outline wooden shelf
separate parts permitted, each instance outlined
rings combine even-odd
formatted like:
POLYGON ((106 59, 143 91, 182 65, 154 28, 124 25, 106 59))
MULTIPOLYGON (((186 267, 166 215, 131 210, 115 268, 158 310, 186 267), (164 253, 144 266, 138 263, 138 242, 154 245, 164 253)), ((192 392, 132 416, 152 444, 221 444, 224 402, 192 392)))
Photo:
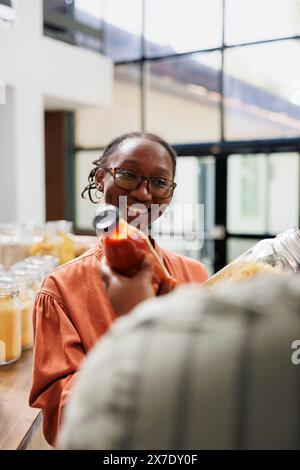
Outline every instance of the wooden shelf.
POLYGON ((14 450, 31 448, 33 442, 36 435, 39 434, 39 444, 33 447, 42 449, 51 448, 41 436, 41 425, 42 419, 40 410, 31 408, 28 403, 28 398, 31 385, 32 371, 32 350, 22 352, 21 358, 16 362, 10 365, 0 366, 0 450, 14 450))

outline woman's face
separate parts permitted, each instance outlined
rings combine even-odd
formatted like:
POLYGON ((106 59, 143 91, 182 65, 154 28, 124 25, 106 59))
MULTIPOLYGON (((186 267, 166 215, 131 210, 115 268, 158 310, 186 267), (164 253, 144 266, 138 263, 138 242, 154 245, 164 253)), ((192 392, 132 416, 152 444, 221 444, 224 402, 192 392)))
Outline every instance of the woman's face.
MULTIPOLYGON (((137 172, 145 176, 152 176, 165 178, 169 180, 173 180, 173 167, 171 157, 166 149, 160 144, 146 138, 139 137, 135 138, 127 139, 119 145, 115 153, 110 156, 106 165, 107 168, 122 168, 137 172)), ((142 204, 150 211, 152 204, 168 206, 172 198, 172 193, 167 199, 158 199, 152 194, 148 188, 148 182, 144 179, 138 188, 132 191, 121 189, 115 185, 113 175, 107 171, 99 170, 97 174, 97 188, 103 190, 105 203, 119 207, 119 196, 127 196, 127 219, 130 223, 138 214, 134 209, 134 205, 142 204)), ((152 214, 152 222, 163 213, 162 209, 160 213, 152 214)), ((149 213, 148 221, 150 225, 151 218, 149 213)))

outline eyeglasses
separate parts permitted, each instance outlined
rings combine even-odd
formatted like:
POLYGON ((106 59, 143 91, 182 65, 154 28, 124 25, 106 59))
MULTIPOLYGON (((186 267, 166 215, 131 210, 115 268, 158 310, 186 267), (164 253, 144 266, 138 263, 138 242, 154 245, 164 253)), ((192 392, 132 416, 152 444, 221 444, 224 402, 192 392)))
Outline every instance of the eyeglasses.
POLYGON ((167 197, 171 196, 177 184, 165 178, 156 176, 145 176, 137 172, 128 169, 122 168, 102 168, 106 171, 110 172, 114 178, 114 182, 118 188, 130 191, 138 189, 143 180, 146 180, 148 184, 147 187, 153 196, 162 199, 169 198, 167 197))

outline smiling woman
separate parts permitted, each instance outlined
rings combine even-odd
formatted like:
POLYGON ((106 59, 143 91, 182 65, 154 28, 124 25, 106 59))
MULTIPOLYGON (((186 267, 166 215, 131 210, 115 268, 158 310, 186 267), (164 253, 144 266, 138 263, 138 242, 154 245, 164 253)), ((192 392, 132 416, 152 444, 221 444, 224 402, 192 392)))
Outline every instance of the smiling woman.
POLYGON ((164 209, 170 203, 176 185, 173 181, 176 169, 176 154, 170 145, 158 136, 149 133, 132 132, 123 135, 115 139, 108 145, 99 159, 93 162, 95 167, 89 174, 89 183, 82 193, 82 197, 87 192, 90 200, 96 204, 103 195, 105 203, 120 206, 120 197, 125 197, 128 210, 127 218, 129 222, 133 220, 135 214, 131 214, 136 204, 143 204, 148 210, 154 204, 164 203, 164 209), (96 190, 93 196, 92 190, 96 190), (101 196, 96 195, 100 192, 101 196))
MULTIPOLYGON (((30 396, 30 405, 42 409, 45 437, 50 444, 55 444, 56 437, 63 415, 64 407, 73 388, 82 360, 98 339, 103 335, 118 316, 107 295, 104 283, 100 274, 100 266, 103 261, 103 245, 101 237, 95 247, 71 262, 59 267, 46 278, 41 289, 36 298, 34 313, 35 343, 33 381, 30 396)), ((117 137, 108 145, 99 159, 94 162, 95 168, 89 173, 89 183, 84 189, 83 196, 87 195, 92 202, 96 202, 100 191, 105 203, 118 207, 121 198, 126 196, 128 211, 138 204, 142 204, 149 208, 154 204, 166 207, 171 201, 175 187, 176 154, 170 145, 158 136, 151 134, 134 132, 117 137)), ((150 239, 156 254, 160 259, 169 274, 177 280, 177 285, 193 282, 203 283, 207 278, 206 268, 199 262, 160 248, 156 242, 150 239)), ((149 296, 148 290, 143 278, 143 289, 126 291, 122 294, 128 305, 139 303, 149 296)), ((162 294, 161 286, 157 286, 157 290, 151 294, 158 295, 162 294)), ((127 219, 130 223, 134 217, 129 215, 127 219)), ((157 212, 156 217, 162 215, 157 212)), ((138 271, 137 276, 142 277, 138 271)))

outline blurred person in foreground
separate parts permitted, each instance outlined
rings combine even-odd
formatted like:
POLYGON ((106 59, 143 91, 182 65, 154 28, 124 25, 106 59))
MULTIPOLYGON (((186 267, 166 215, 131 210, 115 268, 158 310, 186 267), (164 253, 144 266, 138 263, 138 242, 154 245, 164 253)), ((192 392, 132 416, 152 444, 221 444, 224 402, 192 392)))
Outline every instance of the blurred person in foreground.
POLYGON ((299 403, 300 381, 300 280, 299 274, 261 275, 239 284, 226 282, 220 284, 213 289, 194 285, 184 286, 158 299, 151 290, 149 262, 145 261, 141 270, 134 278, 128 279, 113 272, 105 265, 102 270, 110 300, 120 315, 127 313, 127 309, 141 303, 127 316, 119 319, 110 330, 87 356, 72 397, 66 408, 65 418, 58 442, 61 449, 289 449, 300 449, 300 426, 299 403), (125 291, 131 296, 132 305, 123 305, 121 300, 125 291))
MULTIPOLYGON (((104 285, 99 274, 99 268, 103 255, 103 240, 99 237, 95 247, 77 258, 51 272, 45 279, 40 292, 37 294, 34 311, 34 327, 35 335, 33 376, 29 402, 32 407, 41 408, 43 415, 43 429, 47 442, 54 445, 66 403, 71 395, 81 362, 95 343, 107 330, 118 316, 107 297, 104 285)), ((82 195, 88 195, 91 202, 97 203, 102 196, 104 203, 119 207, 121 198, 127 200, 124 215, 130 224, 134 221, 142 205, 145 209, 146 217, 150 224, 154 221, 152 207, 156 205, 165 209, 171 202, 176 185, 174 181, 176 169, 176 155, 172 147, 164 140, 154 134, 133 132, 118 137, 111 142, 96 161, 88 177, 89 184, 85 188, 82 195)), ((153 238, 149 238, 157 255, 162 261, 171 276, 177 279, 179 285, 184 283, 197 282, 202 283, 208 276, 205 266, 197 261, 160 248, 153 238)), ((129 302, 128 292, 124 291, 122 301, 129 302)), ((154 293, 159 295, 165 292, 163 285, 154 293)), ((159 217, 160 213, 154 213, 155 218, 159 217)))

